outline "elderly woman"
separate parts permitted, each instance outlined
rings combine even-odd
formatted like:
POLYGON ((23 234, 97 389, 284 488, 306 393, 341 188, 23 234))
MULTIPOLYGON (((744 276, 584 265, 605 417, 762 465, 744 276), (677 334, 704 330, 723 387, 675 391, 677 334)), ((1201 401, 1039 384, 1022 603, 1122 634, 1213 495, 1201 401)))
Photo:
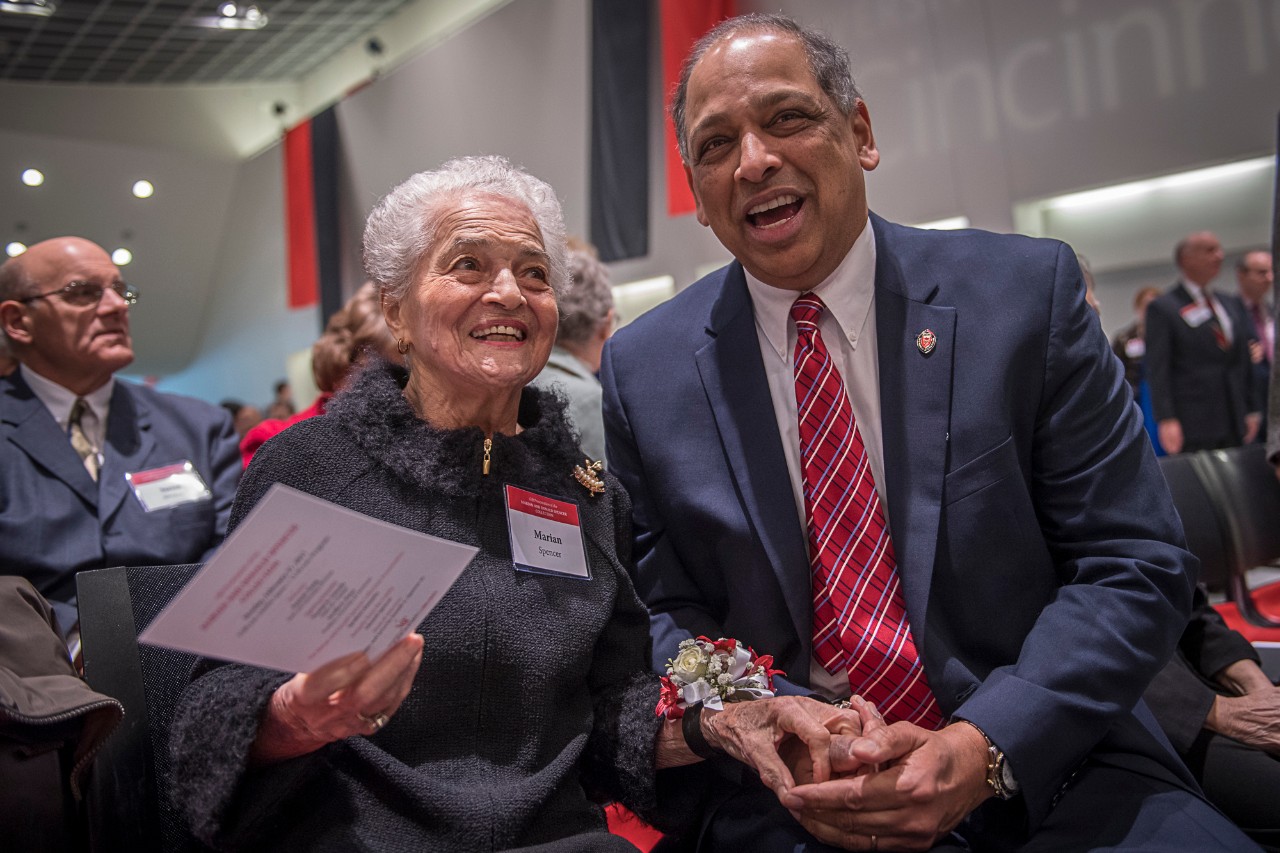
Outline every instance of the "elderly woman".
POLYGON ((602 410, 602 388, 598 377, 603 347, 612 332, 614 321, 614 304, 608 271, 589 246, 571 246, 569 257, 571 284, 560 301, 560 321, 556 344, 552 350, 546 366, 532 383, 539 388, 555 389, 566 398, 571 421, 580 434, 582 451, 593 460, 605 460, 605 443, 602 410))
MULTIPOLYGON (((544 367, 558 327, 556 297, 568 280, 561 210, 551 188, 498 158, 464 158, 411 178, 388 195, 369 217, 365 235, 365 267, 382 292, 384 311, 404 364, 372 363, 332 399, 325 416, 297 424, 261 448, 242 481, 232 519, 236 524, 276 481, 382 520, 476 546, 480 552, 419 628, 374 662, 356 654, 296 676, 239 665, 204 664, 179 701, 173 728, 173 801, 201 842, 230 849, 631 851, 627 842, 607 834, 599 800, 617 799, 642 815, 655 814, 657 768, 695 762, 680 724, 657 718, 658 682, 648 668, 648 617, 626 574, 630 505, 615 479, 573 476, 581 460, 558 400, 525 385, 544 367), (525 571, 513 563, 504 486, 510 484, 554 500, 574 501, 580 514, 589 578, 525 571)), ((792 697, 731 704, 693 731, 701 750, 721 749, 751 764, 779 792, 793 781, 774 748, 792 733, 808 744, 810 764, 820 776, 829 772, 829 706, 792 697)))

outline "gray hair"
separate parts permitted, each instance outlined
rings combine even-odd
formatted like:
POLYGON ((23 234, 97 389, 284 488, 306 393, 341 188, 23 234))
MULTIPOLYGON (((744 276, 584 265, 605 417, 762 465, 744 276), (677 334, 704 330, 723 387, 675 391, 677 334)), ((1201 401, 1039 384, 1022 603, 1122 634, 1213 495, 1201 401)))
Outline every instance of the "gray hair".
POLYGON ((672 101, 671 110, 679 152, 686 163, 691 162, 686 131, 686 106, 689 80, 694 68, 712 46, 721 40, 745 32, 771 31, 793 36, 800 42, 805 51, 810 71, 824 93, 830 98, 842 115, 849 116, 856 108, 856 103, 861 97, 851 74, 847 51, 823 33, 804 27, 788 15, 769 13, 749 13, 720 22, 697 41, 683 64, 672 101))
POLYGON ((415 174, 397 186, 378 203, 368 217, 363 238, 364 267, 368 278, 378 285, 385 299, 393 303, 401 300, 408 291, 417 270, 434 243, 439 223, 450 203, 469 193, 486 193, 519 201, 528 208, 540 230, 544 249, 549 257, 549 283, 558 297, 566 291, 569 284, 565 227, 560 202, 551 186, 498 156, 473 156, 449 160, 436 169, 415 174))
POLYGON ((607 268, 590 252, 576 249, 569 252, 569 261, 572 283, 559 302, 560 318, 558 341, 573 344, 586 342, 599 328, 614 305, 610 278, 607 268))

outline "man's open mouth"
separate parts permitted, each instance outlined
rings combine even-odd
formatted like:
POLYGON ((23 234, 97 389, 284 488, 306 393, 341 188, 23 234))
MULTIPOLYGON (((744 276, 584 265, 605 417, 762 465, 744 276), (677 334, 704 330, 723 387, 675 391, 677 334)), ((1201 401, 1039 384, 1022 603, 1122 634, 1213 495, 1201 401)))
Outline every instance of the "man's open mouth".
POLYGON ((800 209, 804 201, 796 195, 786 194, 753 207, 747 213, 748 222, 753 226, 759 228, 770 228, 793 217, 800 209))

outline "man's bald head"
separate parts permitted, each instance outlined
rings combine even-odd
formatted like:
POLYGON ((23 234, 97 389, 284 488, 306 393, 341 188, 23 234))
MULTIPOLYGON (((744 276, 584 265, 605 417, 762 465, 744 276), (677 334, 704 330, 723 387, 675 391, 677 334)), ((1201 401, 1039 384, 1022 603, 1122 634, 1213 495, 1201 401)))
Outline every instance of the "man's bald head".
POLYGON ((122 284, 118 270, 105 250, 85 238, 70 236, 44 240, 0 266, 0 324, 14 354, 27 367, 79 394, 89 393, 107 382, 113 373, 134 360, 128 322, 128 304, 121 294, 122 284), (101 299, 84 298, 95 292, 101 292, 101 299))

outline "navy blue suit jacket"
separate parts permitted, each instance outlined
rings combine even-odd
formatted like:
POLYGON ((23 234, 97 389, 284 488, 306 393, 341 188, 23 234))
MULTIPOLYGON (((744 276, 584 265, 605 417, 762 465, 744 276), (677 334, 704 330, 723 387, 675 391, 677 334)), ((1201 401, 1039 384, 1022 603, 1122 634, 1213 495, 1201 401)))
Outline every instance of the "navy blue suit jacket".
MULTIPOLYGON (((877 253, 875 296, 887 507, 907 608, 928 679, 943 711, 973 721, 1006 752, 1024 792, 1030 826, 1042 819, 1074 769, 1088 754, 1151 768, 1194 787, 1142 706, 1133 708, 1186 625, 1198 564, 1183 548, 1180 525, 1121 369, 1084 294, 1075 254, 1060 242, 974 232, 932 232, 900 227, 873 216, 877 253), (936 350, 925 356, 915 342, 924 328, 937 335, 936 350)), ((602 372, 610 467, 629 489, 636 509, 636 587, 651 609, 657 668, 691 634, 736 637, 777 658, 798 689, 807 683, 811 654, 811 585, 804 527, 798 519, 766 380, 744 273, 736 262, 708 276, 618 332, 605 349, 602 372)))
POLYGON ((108 567, 201 562, 223 540, 241 468, 237 443, 228 412, 209 404, 117 380, 110 403, 102 467, 96 484, 49 411, 16 372, 0 381, 0 573, 24 576, 54 605, 64 630, 74 624, 75 576, 78 571, 108 567), (125 474, 182 461, 191 460, 212 492, 212 499, 145 513, 125 480, 125 474))

